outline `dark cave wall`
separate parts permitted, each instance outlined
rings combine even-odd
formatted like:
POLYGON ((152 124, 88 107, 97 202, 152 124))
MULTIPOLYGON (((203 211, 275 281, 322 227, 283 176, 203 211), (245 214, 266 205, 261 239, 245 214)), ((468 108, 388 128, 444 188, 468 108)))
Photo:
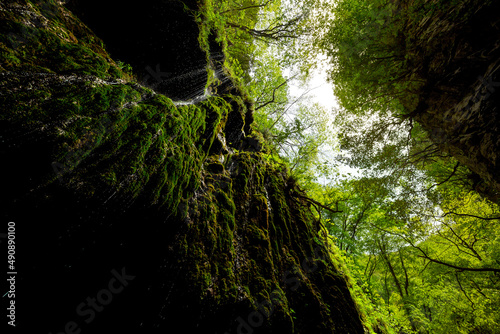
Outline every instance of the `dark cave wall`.
POLYGON ((3 139, 0 150, 6 176, 3 221, 15 221, 18 227, 20 272, 18 301, 20 305, 17 329, 26 332, 60 332, 70 323, 87 332, 186 332, 233 333, 252 330, 259 333, 363 333, 364 329, 346 279, 334 263, 335 251, 327 247, 321 229, 295 184, 283 167, 268 162, 265 154, 260 152, 258 139, 249 136, 252 104, 240 90, 228 86, 218 90, 219 94, 197 104, 177 106, 168 97, 142 85, 113 61, 100 40, 80 21, 56 1, 18 1, 0 3, 0 103, 2 107, 0 129, 3 139), (112 280, 121 275, 123 290, 111 294, 111 300, 102 299, 112 280), (88 297, 107 302, 92 312, 88 297))
POLYGON ((462 1, 457 4, 454 12, 439 13, 431 17, 424 17, 420 25, 423 29, 417 40, 420 53, 417 57, 421 75, 426 80, 426 84, 420 95, 419 105, 413 114, 415 119, 427 130, 432 140, 439 145, 440 149, 449 154, 472 171, 473 188, 497 203, 500 201, 500 155, 499 110, 500 96, 499 92, 500 86, 499 68, 500 64, 500 20, 498 16, 500 5, 499 1, 462 1))
POLYGON ((429 132, 432 139, 439 145, 441 149, 454 157, 457 161, 466 166, 472 171, 473 186, 475 190, 484 195, 494 202, 500 202, 500 177, 499 173, 500 159, 499 155, 500 149, 500 116, 498 108, 500 101, 500 95, 494 85, 500 85, 499 66, 500 62, 495 62, 476 81, 467 94, 452 107, 443 112, 435 111, 430 107, 427 112, 420 115, 416 118, 429 132))
POLYGON ((196 1, 159 0, 147 0, 139 2, 127 2, 115 0, 109 0, 105 2, 98 0, 70 0, 65 5, 100 37, 105 41, 106 49, 114 60, 119 60, 131 65, 136 76, 141 83, 175 100, 187 100, 203 93, 207 78, 206 63, 206 53, 200 49, 198 39, 199 29, 192 14, 185 11, 184 7, 196 8, 196 1))

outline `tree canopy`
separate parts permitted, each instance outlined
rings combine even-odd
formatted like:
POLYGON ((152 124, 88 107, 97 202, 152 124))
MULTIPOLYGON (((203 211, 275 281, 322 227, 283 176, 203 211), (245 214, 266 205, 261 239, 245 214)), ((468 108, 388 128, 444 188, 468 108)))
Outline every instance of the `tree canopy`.
POLYGON ((344 254, 353 283, 353 290, 360 306, 368 310, 367 326, 375 333, 497 333, 500 327, 500 316, 497 310, 500 305, 500 207, 478 193, 477 175, 444 150, 413 117, 428 86, 435 78, 429 75, 426 55, 442 36, 434 36, 435 40, 422 35, 426 20, 437 17, 463 22, 474 12, 474 1, 447 1, 338 0, 331 2, 308 0, 245 1, 240 2, 220 1, 207 11, 211 23, 225 26, 230 69, 239 74, 255 104, 253 131, 262 139, 269 158, 286 166, 305 192, 332 241, 344 254), (289 87, 293 81, 306 83, 313 67, 326 69, 340 105, 333 110, 327 110, 307 98, 308 90, 300 97, 291 97, 289 87))

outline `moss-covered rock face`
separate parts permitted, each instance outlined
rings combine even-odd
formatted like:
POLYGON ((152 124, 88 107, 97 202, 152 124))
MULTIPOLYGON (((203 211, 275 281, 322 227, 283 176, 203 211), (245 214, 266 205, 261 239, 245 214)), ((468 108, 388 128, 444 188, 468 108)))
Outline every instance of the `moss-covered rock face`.
POLYGON ((499 104, 500 100, 500 51, 498 37, 500 33, 500 19, 497 14, 500 9, 500 3, 495 1, 462 0, 453 7, 453 11, 438 11, 433 15, 424 16, 418 23, 419 33, 414 42, 419 53, 415 58, 420 60, 415 66, 427 83, 420 97, 419 106, 415 112, 415 119, 429 132, 431 139, 439 145, 440 149, 452 155, 456 160, 470 168, 475 189, 495 202, 500 203, 500 154, 499 104))
POLYGON ((0 127, 2 135, 1 152, 4 169, 3 221, 15 221, 17 227, 19 269, 17 299, 19 314, 16 322, 19 330, 58 333, 63 331, 146 333, 163 332, 254 333, 363 333, 364 329, 342 273, 332 262, 332 250, 325 247, 318 223, 285 170, 267 162, 257 139, 249 137, 252 105, 237 88, 223 87, 218 94, 196 104, 177 105, 169 98, 137 83, 106 51, 101 40, 59 2, 17 0, 0 3, 0 127))
POLYGON ((184 9, 185 4, 192 7, 196 7, 196 1, 158 0, 150 0, 140 4, 118 0, 107 0, 104 6, 101 0, 70 0, 66 6, 94 31, 98 36, 104 40, 107 50, 114 59, 118 59, 131 65, 140 82, 168 96, 174 100, 187 100, 203 94, 207 79, 206 56, 198 44, 199 29, 195 21, 184 9))
POLYGON ((293 193, 297 191, 286 178, 286 172, 265 162, 260 153, 239 153, 231 156, 216 172, 203 174, 203 184, 190 201, 188 218, 185 223, 187 232, 180 237, 172 252, 173 257, 181 254, 182 261, 178 264, 182 279, 177 279, 177 287, 198 297, 194 304, 183 304, 181 295, 170 311, 180 317, 195 309, 190 320, 204 328, 212 328, 214 332, 245 333, 253 330, 263 333, 349 333, 363 332, 357 312, 344 279, 335 269, 329 259, 329 253, 320 240, 317 223, 306 204, 293 193), (218 310, 215 314, 211 312, 205 313, 207 309, 218 310))

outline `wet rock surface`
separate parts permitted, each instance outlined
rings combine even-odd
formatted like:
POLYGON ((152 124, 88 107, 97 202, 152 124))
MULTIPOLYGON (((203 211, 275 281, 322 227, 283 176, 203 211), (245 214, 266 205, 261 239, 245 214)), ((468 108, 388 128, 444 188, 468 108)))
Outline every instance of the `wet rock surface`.
MULTIPOLYGON (((340 270, 334 251, 329 250, 308 202, 294 194, 287 171, 283 167, 267 164, 257 139, 249 137, 252 105, 227 79, 216 95, 194 104, 177 105, 169 98, 136 82, 117 67, 111 57, 132 63, 136 72, 143 65, 156 65, 158 53, 180 55, 161 49, 174 43, 186 31, 175 31, 172 36, 160 28, 154 38, 144 34, 156 30, 155 14, 180 15, 180 4, 166 1, 133 4, 109 2, 113 7, 109 9, 96 2, 88 2, 89 11, 83 9, 84 2, 72 1, 76 12, 91 22, 112 51, 109 55, 92 31, 56 1, 15 1, 0 4, 0 25, 1 129, 0 160, 6 162, 2 221, 15 221, 17 228, 19 275, 18 295, 19 315, 16 329, 22 332, 154 333, 158 332, 263 333, 364 333, 361 318, 350 294, 349 283, 340 270), (133 40, 142 48, 131 46, 126 33, 136 34, 133 40), (241 147, 253 152, 236 152, 241 147)), ((197 56, 183 64, 168 64, 174 73, 186 73, 178 68, 194 65, 197 56)))
POLYGON ((500 10, 500 3, 494 2, 490 4, 480 3, 465 25, 455 21, 447 21, 442 18, 427 22, 422 34, 428 38, 421 38, 429 42, 421 48, 427 48, 425 60, 426 68, 424 75, 428 81, 420 100, 420 104, 415 113, 415 118, 428 132, 431 138, 443 151, 448 153, 472 171, 473 187, 494 202, 500 202, 500 121, 499 109, 500 99, 500 21, 497 14, 500 10))
POLYGON ((198 40, 199 30, 193 16, 186 11, 185 6, 196 10, 198 5, 196 1, 160 0, 149 0, 138 3, 113 0, 104 2, 97 0, 71 0, 65 6, 72 11, 104 41, 106 48, 114 59, 130 64, 138 78, 142 83, 175 100, 190 100, 204 93, 204 89, 207 82, 207 63, 206 54, 200 49, 198 40))

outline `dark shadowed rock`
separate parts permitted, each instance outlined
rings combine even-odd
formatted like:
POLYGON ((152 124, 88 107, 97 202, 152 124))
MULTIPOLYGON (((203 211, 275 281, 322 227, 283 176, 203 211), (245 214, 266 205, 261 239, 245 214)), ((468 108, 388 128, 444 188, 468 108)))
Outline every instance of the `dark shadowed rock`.
POLYGON ((422 33, 422 40, 427 41, 427 45, 421 45, 427 64, 427 68, 424 75, 429 82, 421 95, 419 106, 415 112, 415 118, 429 133, 432 140, 438 144, 440 148, 468 167, 472 171, 473 187, 493 201, 500 202, 500 119, 499 111, 500 99, 500 20, 497 14, 500 10, 500 3, 494 2, 490 4, 481 3, 468 20, 466 25, 458 21, 447 21, 439 17, 427 23, 426 28, 422 33))
MULTIPOLYGON (((146 65, 161 64, 161 70, 179 74, 188 73, 203 56, 196 42, 197 28, 178 2, 155 1, 135 3, 107 2, 108 8, 95 0, 68 3, 107 44, 111 56, 91 30, 56 0, 0 2, 0 102, 2 109, 0 116, 0 160, 4 163, 1 222, 16 221, 19 272, 16 304, 20 305, 16 329, 23 333, 77 332, 88 333, 346 333, 361 334, 365 331, 346 278, 338 266, 341 260, 336 250, 328 245, 308 202, 296 195, 298 191, 283 166, 268 163, 256 140, 249 138, 252 106, 242 87, 226 83, 216 95, 191 105, 177 105, 169 98, 136 82, 112 60, 116 58, 131 63, 139 76, 146 65), (237 152, 240 146, 251 152, 237 152)), ((169 97, 184 95, 186 87, 177 84, 164 90, 169 97)))
POLYGON ((204 93, 204 89, 207 81, 207 64, 205 52, 200 49, 198 41, 199 29, 192 15, 186 12, 184 3, 192 9, 197 9, 197 1, 157 0, 149 0, 138 2, 131 2, 115 0, 104 1, 96 0, 71 0, 65 5, 71 10, 103 40, 112 58, 131 64, 139 80, 156 91, 164 94, 175 100, 189 100, 204 93))

